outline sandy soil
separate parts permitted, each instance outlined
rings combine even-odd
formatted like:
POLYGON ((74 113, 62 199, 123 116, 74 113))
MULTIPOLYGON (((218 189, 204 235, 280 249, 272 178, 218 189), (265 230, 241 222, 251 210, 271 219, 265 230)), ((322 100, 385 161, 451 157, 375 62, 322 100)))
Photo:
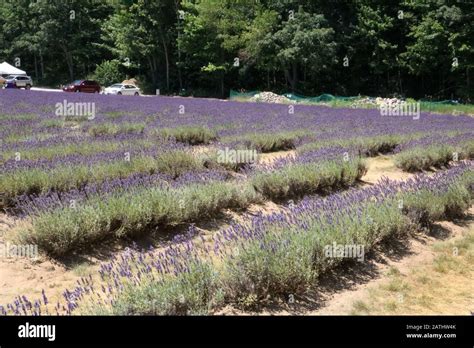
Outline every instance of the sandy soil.
MULTIPOLYGON (((51 302, 56 302, 62 297, 62 293, 65 289, 73 287, 76 281, 92 272, 87 260, 77 261, 72 266, 67 264, 58 262, 39 253, 40 254, 33 254, 28 257, 20 257, 2 254, 0 258, 0 304, 5 304, 12 301, 16 296, 25 295, 31 299, 41 298, 41 291, 44 289, 51 302)), ((18 244, 8 235, 22 222, 13 219, 5 214, 0 214, 0 250, 5 250, 5 247, 18 244)))
POLYGON ((393 156, 381 155, 379 156, 366 159, 367 163, 368 169, 367 173, 362 177, 362 181, 369 184, 374 184, 380 179, 385 176, 386 177, 393 180, 406 180, 415 174, 405 172, 395 166, 391 157, 393 156))
POLYGON ((292 156, 296 156, 297 152, 294 150, 290 150, 288 151, 283 151, 268 153, 263 153, 259 154, 259 158, 258 159, 259 163, 264 164, 269 164, 276 160, 276 159, 288 157, 292 156))

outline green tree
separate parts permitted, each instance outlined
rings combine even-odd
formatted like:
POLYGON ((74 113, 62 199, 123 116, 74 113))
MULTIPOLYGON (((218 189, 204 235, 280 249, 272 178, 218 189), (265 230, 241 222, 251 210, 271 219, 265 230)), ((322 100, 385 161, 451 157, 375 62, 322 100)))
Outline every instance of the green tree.
POLYGON ((98 65, 92 77, 99 82, 103 86, 108 86, 114 83, 120 82, 124 80, 125 75, 122 71, 123 64, 117 60, 107 60, 98 65))
POLYGON ((276 52, 276 59, 282 68, 286 79, 291 87, 292 91, 296 91, 298 86, 299 78, 299 70, 303 67, 309 66, 312 73, 317 73, 322 71, 334 62, 334 54, 337 42, 333 41, 334 30, 326 25, 327 23, 323 15, 306 13, 301 9, 282 23, 281 28, 273 34, 272 39, 269 43, 270 49, 276 52))
POLYGON ((177 14, 176 10, 177 6, 175 0, 159 0, 153 1, 141 0, 137 0, 132 2, 128 1, 118 6, 114 14, 104 25, 104 40, 109 43, 109 49, 115 54, 122 59, 128 58, 130 61, 138 63, 143 60, 147 66, 154 87, 164 87, 168 90, 170 89, 170 74, 172 54, 171 50, 177 14), (165 81, 163 86, 159 83, 159 75, 160 71, 165 71, 165 81))

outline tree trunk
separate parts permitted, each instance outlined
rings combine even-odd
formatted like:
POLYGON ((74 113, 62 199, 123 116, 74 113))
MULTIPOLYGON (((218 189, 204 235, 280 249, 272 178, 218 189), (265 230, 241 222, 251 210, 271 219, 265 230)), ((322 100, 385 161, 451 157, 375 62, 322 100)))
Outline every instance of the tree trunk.
POLYGON ((225 98, 225 93, 224 76, 224 72, 221 73, 220 84, 220 90, 221 98, 225 98))
POLYGON ((154 69, 153 64, 151 57, 147 57, 150 69, 151 76, 153 87, 154 88, 156 89, 156 77, 154 69))
POLYGON ((158 68, 157 57, 155 56, 152 57, 153 75, 155 76, 155 80, 159 88, 162 88, 162 82, 160 79, 158 68))
POLYGON ((422 85, 421 91, 421 95, 426 95, 424 85, 424 75, 422 75, 421 78, 421 87, 422 85))
POLYGON ((169 55, 168 50, 165 39, 163 34, 161 34, 162 43, 164 51, 165 56, 166 72, 166 85, 168 92, 169 90, 169 55))
POLYGON ((34 53, 34 61, 35 73, 35 77, 38 81, 38 71, 37 56, 35 51, 34 53))
POLYGON ((42 80, 44 77, 44 64, 42 52, 40 50, 40 62, 41 76, 42 80))
POLYGON ((307 74, 307 66, 305 63, 304 68, 303 80, 304 84, 306 84, 307 74))
POLYGON ((65 59, 67 64, 69 73, 70 81, 73 81, 74 79, 74 71, 73 66, 72 57, 70 53, 65 46, 62 46, 63 51, 65 55, 65 59))
POLYGON ((468 93, 467 98, 468 96, 468 102, 471 103, 472 92, 471 88, 470 87, 469 71, 469 67, 466 67, 466 84, 468 93), (469 92, 470 90, 471 92, 469 92))
MULTIPOLYGON (((183 88, 182 75, 181 68, 181 64, 177 64, 178 66, 178 77, 180 93, 183 88)), ((178 49, 178 62, 181 63, 181 52, 179 48, 178 49)), ((179 47, 179 44, 178 45, 179 47)))
POLYGON ((284 73, 286 85, 287 87, 289 83, 291 86, 290 75, 288 69, 284 69, 284 73))
MULTIPOLYGON (((225 86, 224 82, 225 76, 225 71, 222 71, 220 75, 220 90, 221 98, 224 98, 225 86)), ((220 57, 221 65, 224 65, 225 59, 225 53, 223 49, 221 49, 220 52, 220 57)))
POLYGON ((400 94, 403 95, 402 81, 401 76, 400 69, 398 69, 398 78, 399 86, 400 94))
POLYGON ((292 92, 295 92, 297 87, 298 75, 297 68, 297 64, 296 62, 292 64, 292 66, 291 75, 289 69, 285 69, 285 74, 286 78, 289 83, 291 87, 292 92))
MULTIPOLYGON (((177 32, 178 36, 177 44, 178 54, 178 62, 181 63, 180 39, 181 21, 178 19, 178 28, 177 32)), ((182 74, 181 69, 181 65, 177 63, 177 68, 179 87, 179 92, 181 92, 183 88, 182 74)), ((175 6, 175 12, 178 13, 180 2, 182 0, 175 0, 174 4, 175 6)))
POLYGON ((71 56, 68 52, 66 57, 69 73, 71 82, 72 81, 74 80, 74 70, 72 61, 72 57, 71 56))

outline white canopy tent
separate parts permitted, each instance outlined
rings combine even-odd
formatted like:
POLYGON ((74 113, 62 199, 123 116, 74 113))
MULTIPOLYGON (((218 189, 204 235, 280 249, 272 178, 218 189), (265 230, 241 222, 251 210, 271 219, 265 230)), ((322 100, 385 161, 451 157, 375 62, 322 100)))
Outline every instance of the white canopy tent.
POLYGON ((26 72, 15 67, 11 65, 6 62, 4 62, 0 64, 0 75, 26 75, 26 72))

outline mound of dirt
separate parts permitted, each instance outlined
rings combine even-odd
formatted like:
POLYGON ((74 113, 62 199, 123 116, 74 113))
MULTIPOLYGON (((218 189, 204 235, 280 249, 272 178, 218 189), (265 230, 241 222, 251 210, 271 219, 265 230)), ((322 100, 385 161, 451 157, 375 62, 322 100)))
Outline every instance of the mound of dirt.
POLYGON ((138 81, 134 78, 131 79, 122 81, 122 84, 130 84, 138 87, 138 81))

